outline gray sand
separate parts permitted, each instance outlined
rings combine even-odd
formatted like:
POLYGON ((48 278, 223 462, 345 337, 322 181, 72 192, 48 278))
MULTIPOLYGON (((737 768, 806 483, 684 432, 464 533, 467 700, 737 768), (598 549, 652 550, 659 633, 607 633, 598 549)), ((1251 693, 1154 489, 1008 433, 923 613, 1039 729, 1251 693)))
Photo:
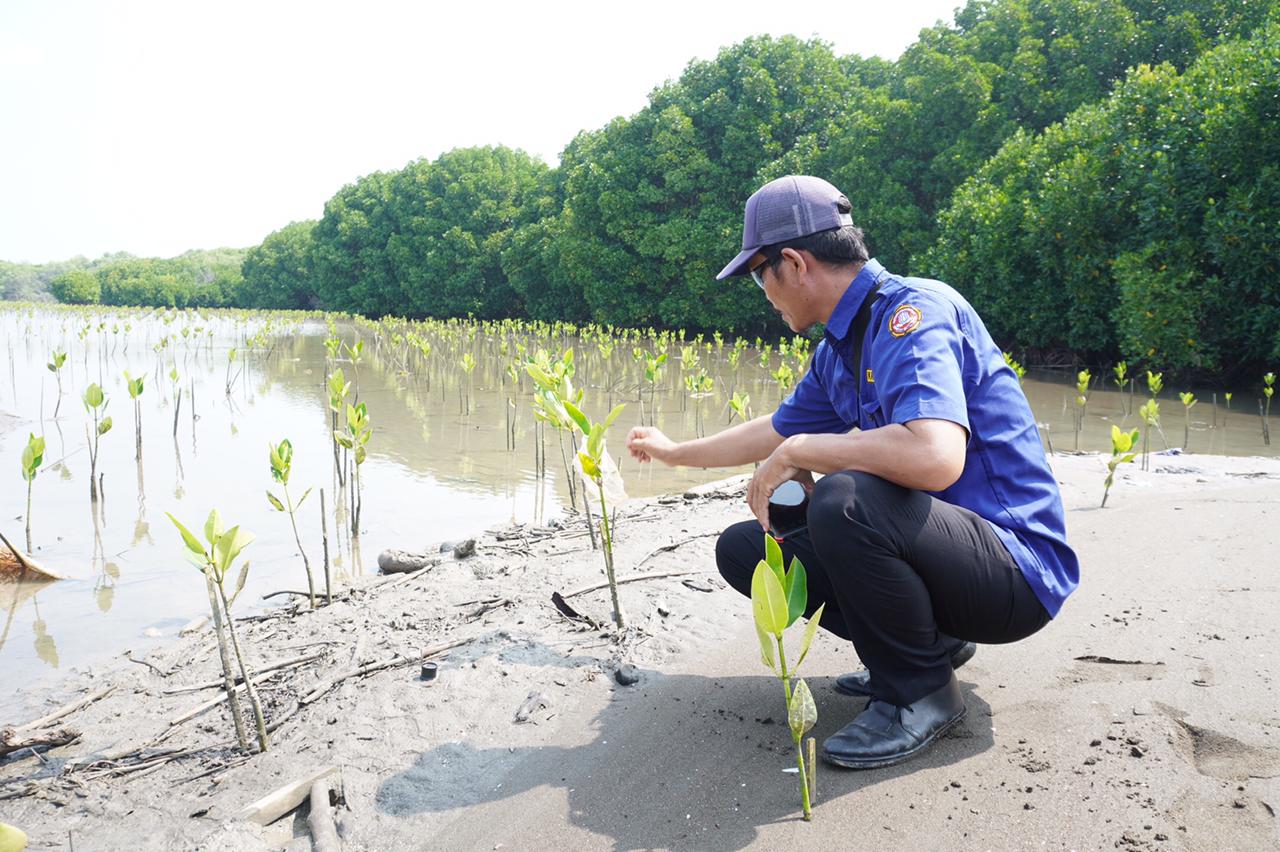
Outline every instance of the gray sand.
MULTIPOLYGON (((1084 581, 1056 621, 1022 644, 984 647, 959 674, 969 712, 963 724, 926 754, 900 766, 859 773, 820 767, 814 821, 802 822, 780 684, 760 664, 747 601, 725 587, 714 570, 713 537, 708 534, 646 560, 640 570, 709 572, 623 585, 623 604, 636 629, 620 647, 603 632, 562 618, 548 597, 602 579, 600 555, 591 551, 580 525, 537 542, 481 536, 478 554, 399 581, 375 578, 353 597, 317 612, 247 623, 242 628, 255 660, 278 660, 311 649, 327 655, 263 685, 269 716, 336 670, 462 637, 477 639, 442 656, 436 682, 419 682, 417 665, 346 681, 283 725, 267 754, 236 763, 231 750, 211 749, 123 777, 54 774, 65 761, 144 742, 215 691, 164 696, 162 690, 211 678, 217 670, 208 632, 183 638, 150 657, 169 677, 130 663, 70 682, 50 703, 115 682, 115 693, 64 720, 84 733, 81 740, 46 753, 47 767, 29 755, 0 764, 1 789, 36 781, 33 795, 0 801, 0 817, 27 830, 35 848, 96 849, 308 849, 304 811, 266 828, 227 821, 229 815, 270 790, 328 764, 340 766, 347 804, 337 814, 347 849, 780 849, 799 842, 830 848, 1264 849, 1280 846, 1280 716, 1274 691, 1280 582, 1274 535, 1280 515, 1280 461, 1253 458, 1153 457, 1153 472, 1124 467, 1105 510, 1098 510, 1105 462, 1087 455, 1054 457, 1084 581), (620 687, 611 674, 621 660, 637 666, 640 683, 620 687), (512 602, 468 621, 477 600, 500 597, 512 602), (532 691, 543 693, 525 723, 513 718, 532 691)), ((740 481, 696 498, 632 502, 620 517, 617 559, 621 577, 661 545, 716 531, 746 516, 740 481)), ((862 703, 833 692, 832 679, 858 664, 849 646, 821 634, 803 668, 818 703, 818 741, 851 719, 862 703)), ((229 717, 220 707, 181 725, 163 746, 208 747, 230 737, 229 717)), ((585 614, 608 621, 608 594, 601 590, 571 600, 585 614)))

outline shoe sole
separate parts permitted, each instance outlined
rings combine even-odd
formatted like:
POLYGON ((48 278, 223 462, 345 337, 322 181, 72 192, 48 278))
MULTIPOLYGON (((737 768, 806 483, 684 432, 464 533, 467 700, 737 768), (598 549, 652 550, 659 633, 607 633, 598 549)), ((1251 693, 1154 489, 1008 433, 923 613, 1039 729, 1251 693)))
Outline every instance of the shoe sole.
POLYGON ((886 767, 907 761, 918 754, 940 737, 965 718, 967 711, 967 706, 954 718, 942 726, 929 737, 908 751, 890 757, 860 760, 839 757, 832 755, 824 749, 821 753, 823 760, 839 767, 858 770, 886 767))
MULTIPOLYGON (((973 658, 976 654, 976 645, 969 645, 967 653, 962 652, 952 659, 952 671, 957 670, 973 658)), ((834 691, 847 696, 854 697, 870 698, 873 695, 869 692, 857 691, 843 687, 838 681, 832 685, 834 691)))

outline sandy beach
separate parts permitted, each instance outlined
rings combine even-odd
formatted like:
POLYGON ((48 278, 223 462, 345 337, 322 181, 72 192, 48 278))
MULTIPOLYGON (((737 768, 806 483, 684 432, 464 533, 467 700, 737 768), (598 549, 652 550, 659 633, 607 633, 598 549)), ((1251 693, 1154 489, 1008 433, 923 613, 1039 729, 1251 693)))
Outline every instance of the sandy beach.
MULTIPOLYGON (((583 523, 457 531, 477 538, 476 552, 411 574, 372 577, 314 612, 294 606, 240 622, 241 639, 258 670, 278 661, 296 661, 266 674, 258 687, 275 730, 268 753, 250 757, 237 752, 225 702, 173 723, 222 693, 215 688, 174 692, 218 677, 217 653, 208 627, 180 637, 145 659, 80 673, 48 700, 48 708, 113 687, 108 694, 44 727, 69 727, 79 737, 55 748, 0 758, 0 819, 28 832, 31 849, 312 849, 305 805, 266 827, 237 817, 247 804, 326 767, 342 793, 334 813, 344 849, 776 849, 801 844, 840 849, 1272 849, 1280 845, 1280 713, 1278 707, 1280 460, 1189 455, 1152 455, 1152 471, 1122 467, 1105 509, 1099 509, 1106 460, 1092 453, 1052 458, 1068 511, 1068 536, 1082 559, 1082 584, 1056 620, 1029 641, 983 648, 959 673, 968 711, 963 723, 923 756, 895 767, 855 773, 820 765, 813 821, 803 822, 780 684, 761 665, 748 602, 721 582, 712 557, 716 532, 746 516, 742 478, 663 498, 630 501, 618 513, 615 558, 620 577, 654 575, 620 587, 630 627, 621 639, 609 628, 608 592, 602 588, 567 598, 584 619, 572 620, 552 605, 551 595, 603 583, 601 555, 591 550, 583 523), (638 682, 624 686, 615 675, 621 665, 633 666, 638 682), (387 667, 355 677, 339 675, 376 662, 387 667), (422 659, 439 664, 435 679, 422 680, 422 659)), ((803 671, 818 704, 818 742, 856 716, 863 703, 832 690, 834 677, 859 665, 850 646, 821 632, 803 671)), ((365 548, 437 551, 439 542, 366 542, 365 548)))

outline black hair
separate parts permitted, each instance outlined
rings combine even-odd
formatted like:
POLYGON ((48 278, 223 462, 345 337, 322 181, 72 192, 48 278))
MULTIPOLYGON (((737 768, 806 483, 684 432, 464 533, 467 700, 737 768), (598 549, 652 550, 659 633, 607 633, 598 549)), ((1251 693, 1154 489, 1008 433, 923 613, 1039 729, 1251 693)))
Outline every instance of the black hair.
MULTIPOLYGON (((830 266, 843 266, 865 262, 870 258, 865 243, 862 229, 852 225, 821 231, 799 238, 765 246, 759 250, 766 256, 766 263, 776 272, 783 249, 788 248, 806 251, 816 260, 830 266)), ((851 213, 851 203, 842 195, 837 200, 838 213, 845 214, 851 213)))

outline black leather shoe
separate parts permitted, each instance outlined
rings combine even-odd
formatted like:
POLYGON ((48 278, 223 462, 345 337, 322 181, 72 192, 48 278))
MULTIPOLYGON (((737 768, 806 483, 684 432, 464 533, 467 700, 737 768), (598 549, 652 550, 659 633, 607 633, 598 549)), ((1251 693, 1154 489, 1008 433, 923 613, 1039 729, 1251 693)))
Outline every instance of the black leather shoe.
MULTIPOLYGON (((870 672, 864 669, 837 677, 833 687, 837 692, 857 697, 870 697, 873 693, 870 686, 871 676, 870 672)), ((976 644, 972 642, 961 642, 951 656, 951 663, 953 670, 961 667, 971 659, 976 652, 976 644)))
POLYGON ((948 683, 932 693, 908 706, 900 707, 878 700, 872 700, 860 715, 824 742, 822 758, 829 763, 846 768, 867 769, 892 765, 906 760, 925 750, 933 741, 963 718, 966 710, 957 679, 953 672, 948 683))

